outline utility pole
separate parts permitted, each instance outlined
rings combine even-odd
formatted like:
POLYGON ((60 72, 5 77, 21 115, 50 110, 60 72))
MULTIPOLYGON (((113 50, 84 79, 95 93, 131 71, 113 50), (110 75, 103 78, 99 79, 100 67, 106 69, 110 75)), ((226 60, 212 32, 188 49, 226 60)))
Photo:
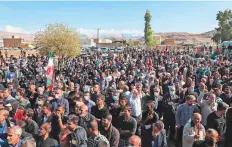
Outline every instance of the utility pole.
POLYGON ((96 29, 97 31, 97 43, 99 43, 99 31, 102 29, 98 28, 96 29))
POLYGON ((122 38, 122 44, 124 44, 124 34, 121 34, 122 38))

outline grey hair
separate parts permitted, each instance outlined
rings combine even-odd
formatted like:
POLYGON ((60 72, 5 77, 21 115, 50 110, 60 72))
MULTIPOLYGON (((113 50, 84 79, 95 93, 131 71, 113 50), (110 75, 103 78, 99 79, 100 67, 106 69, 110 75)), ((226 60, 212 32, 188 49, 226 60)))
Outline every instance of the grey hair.
POLYGON ((160 130, 164 129, 164 123, 162 121, 158 121, 152 125, 154 126, 152 127, 156 127, 160 130))
POLYGON ((73 114, 71 115, 70 116, 69 114, 68 121, 70 121, 77 125, 79 121, 79 117, 73 114))
POLYGON ((30 137, 26 138, 25 139, 22 144, 23 144, 22 147, 36 147, 36 143, 34 138, 30 137))
POLYGON ((22 130, 20 126, 12 126, 14 127, 9 128, 13 130, 15 135, 17 135, 21 136, 22 134, 22 130))

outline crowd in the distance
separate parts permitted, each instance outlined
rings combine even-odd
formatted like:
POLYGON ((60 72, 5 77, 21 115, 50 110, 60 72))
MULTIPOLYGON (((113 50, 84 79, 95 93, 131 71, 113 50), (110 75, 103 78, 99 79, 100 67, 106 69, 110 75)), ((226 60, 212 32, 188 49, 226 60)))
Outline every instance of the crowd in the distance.
POLYGON ((232 101, 231 82, 232 78, 230 57, 226 55, 197 54, 190 52, 178 52, 170 50, 166 51, 125 49, 122 53, 108 53, 108 56, 102 56, 101 52, 70 59, 64 57, 55 60, 54 85, 52 90, 47 89, 46 72, 48 57, 21 54, 21 57, 0 57, 1 64, 0 79, 0 147, 123 147, 167 147, 169 143, 176 147, 232 147, 231 135, 232 131, 232 101))

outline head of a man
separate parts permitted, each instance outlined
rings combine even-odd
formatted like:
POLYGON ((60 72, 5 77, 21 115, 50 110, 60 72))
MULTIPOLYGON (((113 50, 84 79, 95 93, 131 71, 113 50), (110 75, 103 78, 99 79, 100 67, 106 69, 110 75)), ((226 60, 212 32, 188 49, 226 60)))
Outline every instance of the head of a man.
POLYGON ((123 88, 125 84, 125 82, 124 81, 120 81, 119 84, 119 89, 123 89, 123 88))
POLYGON ((102 119, 102 126, 105 127, 109 127, 112 121, 112 115, 110 114, 105 115, 102 119))
POLYGON ((67 123, 68 127, 70 131, 74 131, 77 127, 79 121, 79 117, 75 115, 71 114, 73 115, 69 115, 67 123))
POLYGON ((60 147, 69 147, 70 145, 69 140, 70 142, 69 135, 71 132, 68 128, 63 128, 65 129, 62 129, 60 134, 59 135, 60 147))
POLYGON ((218 102, 217 111, 217 113, 221 114, 219 115, 224 115, 229 107, 229 105, 224 102, 218 102))
POLYGON ((61 116, 64 115, 65 109, 66 108, 62 105, 59 105, 56 110, 56 113, 59 113, 61 116))
POLYGON ((16 99, 21 100, 23 97, 24 96, 25 90, 21 88, 18 88, 16 91, 16 99))
POLYGON ((105 100, 105 96, 100 94, 100 96, 99 94, 96 101, 96 105, 101 106, 99 105, 104 105, 105 100))
POLYGON ((201 114, 197 113, 194 113, 193 116, 193 122, 195 125, 199 125, 201 122, 202 118, 201 114))
POLYGON ((148 101, 146 105, 148 111, 151 112, 154 110, 154 102, 152 101, 148 101))
POLYGON ((33 109, 29 108, 28 108, 24 110, 23 113, 23 117, 24 121, 28 121, 31 120, 34 115, 34 113, 33 109))
POLYGON ((202 82, 200 82, 199 87, 199 88, 202 92, 205 88, 207 86, 202 82))
POLYGON ((43 87, 39 87, 38 90, 38 94, 43 95, 44 91, 44 88, 43 87))
POLYGON ((75 85, 74 82, 70 82, 69 87, 70 90, 74 90, 75 85))
POLYGON ((100 91, 100 86, 97 84, 96 83, 93 87, 94 94, 95 93, 99 93, 100 91))
POLYGON ((36 88, 37 87, 33 84, 32 84, 28 87, 30 88, 30 92, 35 92, 36 88))
POLYGON ((226 95, 230 94, 231 91, 230 86, 226 86, 224 90, 225 94, 228 94, 226 95))
POLYGON ((83 104, 84 105, 81 105, 79 109, 80 113, 80 117, 86 117, 88 113, 88 106, 87 106, 83 104))
POLYGON ((59 100, 62 99, 63 95, 63 91, 60 89, 56 89, 55 94, 55 98, 59 100))
POLYGON ((98 135, 98 122, 95 120, 90 121, 87 125, 87 126, 89 134, 94 135, 94 136, 98 135))
POLYGON ((0 110, 0 123, 4 123, 6 120, 6 114, 4 113, 8 110, 0 110))
POLYGON ((85 101, 89 101, 90 97, 90 93, 89 92, 85 92, 84 95, 84 99, 85 101))
POLYGON ((132 98, 137 98, 138 94, 138 90, 136 89, 133 90, 132 98))
POLYGON ((128 106, 126 106, 123 110, 124 116, 126 117, 130 117, 132 112, 132 107, 128 106))
POLYGON ((4 89, 3 92, 3 98, 7 98, 11 95, 8 89, 4 89))
POLYGON ((122 97, 121 99, 120 97, 119 103, 121 108, 124 108, 128 103, 128 101, 126 97, 122 97))
POLYGON ((57 84, 57 88, 60 89, 64 88, 63 87, 63 84, 60 80, 57 84))
POLYGON ((157 121, 157 122, 153 124, 153 132, 157 133, 164 129, 164 123, 161 121, 157 121))
POLYGON ((208 96, 208 100, 210 104, 212 104, 216 102, 216 95, 215 94, 211 94, 208 96))
POLYGON ((205 140, 207 147, 215 147, 217 142, 218 142, 219 138, 219 135, 217 131, 213 129, 209 128, 211 129, 209 129, 206 131, 206 135, 205 140))
POLYGON ((51 124, 49 123, 45 123, 41 125, 40 130, 40 135, 42 136, 49 135, 49 134, 51 130, 51 124))
POLYGON ((75 85, 75 92, 79 92, 80 86, 77 82, 75 85))
POLYGON ((135 147, 141 147, 141 138, 138 136, 134 135, 130 137, 129 141, 129 145, 135 147))
POLYGON ((14 146, 18 144, 20 140, 22 133, 22 129, 18 126, 14 126, 10 128, 9 127, 8 132, 7 138, 8 144, 9 144, 14 146))
POLYGON ((49 102, 48 104, 43 105, 42 110, 45 115, 47 115, 51 114, 52 110, 52 106, 49 102))
POLYGON ((196 99, 195 96, 191 95, 187 95, 189 96, 186 96, 186 103, 188 106, 192 106, 195 102, 196 99))

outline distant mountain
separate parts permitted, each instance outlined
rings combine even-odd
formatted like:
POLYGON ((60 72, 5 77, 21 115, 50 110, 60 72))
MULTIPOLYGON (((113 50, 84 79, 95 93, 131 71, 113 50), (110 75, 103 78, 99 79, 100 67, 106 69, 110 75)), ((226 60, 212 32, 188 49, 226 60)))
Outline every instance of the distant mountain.
POLYGON ((214 29, 213 31, 205 32, 206 33, 197 34, 182 32, 174 32, 160 33, 156 33, 156 35, 160 35, 162 39, 162 40, 167 39, 172 39, 184 41, 189 42, 200 43, 200 44, 208 42, 212 44, 214 44, 214 43, 211 38, 212 38, 215 32, 214 29))
POLYGON ((213 31, 209 31, 201 34, 199 34, 207 38, 212 38, 216 32, 216 30, 211 30, 213 31))
POLYGON ((35 34, 30 34, 16 33, 8 32, 0 31, 0 38, 12 38, 13 35, 15 38, 21 38, 25 40, 23 41, 33 41, 35 36, 33 35, 35 34))

